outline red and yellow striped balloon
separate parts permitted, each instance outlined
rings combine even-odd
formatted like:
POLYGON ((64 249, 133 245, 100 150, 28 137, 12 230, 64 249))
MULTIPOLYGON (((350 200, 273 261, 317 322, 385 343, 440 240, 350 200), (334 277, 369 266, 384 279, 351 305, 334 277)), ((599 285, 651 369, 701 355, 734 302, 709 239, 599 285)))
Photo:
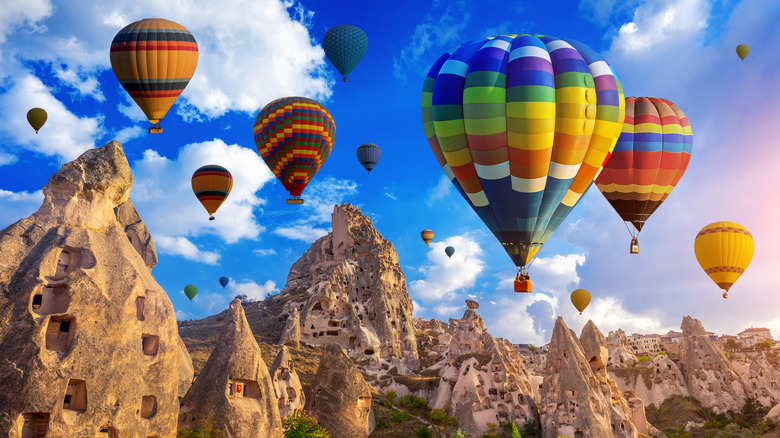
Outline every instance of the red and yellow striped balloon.
POLYGON ((191 181, 193 191, 206 210, 211 215, 209 220, 214 220, 213 214, 217 211, 228 196, 231 191, 233 183, 233 178, 229 171, 223 167, 216 165, 205 165, 196 170, 193 175, 191 181))
POLYGON ((429 229, 425 229, 421 231, 421 237, 424 242, 425 242, 426 246, 429 246, 429 244, 432 240, 434 236, 434 232, 429 229))
POLYGON ((306 186, 318 171, 330 154, 335 140, 336 126, 331 114, 322 104, 312 99, 300 97, 286 97, 271 102, 262 109, 256 118, 253 131, 255 143, 259 153, 270 169, 294 199, 288 200, 288 203, 302 203, 301 195, 306 186))
MULTIPOLYGON (((155 125, 159 123, 182 92, 193 75, 198 62, 198 46, 192 34, 184 27, 167 19, 156 18, 137 21, 125 27, 115 37, 110 48, 110 59, 113 70, 119 82, 145 114, 151 123, 155 125)), ((160 127, 152 127, 149 132, 161 132, 160 127)))
POLYGON ((694 244, 694 249, 697 260, 708 276, 722 289, 726 291, 722 296, 727 299, 727 292, 740 277, 752 260, 754 249, 754 241, 750 232, 743 226, 734 222, 721 221, 712 223, 706 226, 697 234, 694 244))

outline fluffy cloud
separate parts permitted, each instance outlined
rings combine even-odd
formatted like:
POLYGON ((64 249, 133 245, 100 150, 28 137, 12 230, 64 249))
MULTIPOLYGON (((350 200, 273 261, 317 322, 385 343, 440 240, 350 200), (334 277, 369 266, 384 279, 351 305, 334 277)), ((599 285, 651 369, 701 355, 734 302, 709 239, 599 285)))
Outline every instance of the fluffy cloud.
POLYGON ((155 239, 156 247, 163 253, 181 256, 188 260, 211 265, 216 265, 220 255, 215 252, 203 251, 185 237, 174 237, 163 235, 158 235, 155 239))
POLYGON ((258 301, 264 299, 267 294, 273 294, 278 292, 279 290, 274 281, 270 280, 266 281, 264 284, 260 285, 252 280, 239 283, 231 282, 228 287, 235 295, 246 295, 249 300, 258 301))
POLYGON ((327 235, 329 231, 323 228, 316 228, 308 224, 302 224, 289 227, 281 227, 274 230, 274 233, 292 240, 299 240, 308 243, 314 242, 321 237, 327 235))
POLYGON ((268 248, 270 249, 254 249, 253 252, 255 255, 260 256, 275 255, 277 254, 275 250, 272 248, 268 248))
POLYGON ((189 144, 181 148, 177 158, 171 159, 161 156, 153 150, 145 150, 143 158, 132 164, 135 183, 130 193, 134 204, 147 225, 155 236, 159 234, 171 236, 197 236, 205 233, 217 235, 230 244, 244 238, 255 239, 264 228, 256 221, 254 209, 265 202, 255 193, 274 177, 255 151, 236 145, 228 145, 218 138, 207 142, 189 144), (215 216, 217 220, 209 221, 207 213, 191 190, 191 176, 196 169, 207 164, 218 164, 231 171, 234 181, 232 192, 215 216))
POLYGON ((438 315, 443 315, 450 304, 446 302, 456 298, 456 292, 465 288, 473 287, 479 274, 484 270, 485 264, 482 258, 482 249, 473 236, 468 234, 453 236, 432 242, 429 246, 427 255, 428 263, 419 269, 425 276, 421 279, 412 281, 409 285, 410 295, 415 298, 427 302, 437 302, 438 315), (456 250, 452 258, 448 258, 444 251, 447 246, 453 246, 456 250))
POLYGON ((28 216, 36 211, 41 205, 44 198, 41 190, 32 193, 26 192, 14 192, 0 189, 0 230, 22 218, 28 216))
POLYGON ((447 174, 442 174, 439 178, 436 185, 431 189, 429 190, 426 203, 429 207, 433 205, 434 201, 442 199, 448 194, 453 187, 452 183, 446 175, 447 174))

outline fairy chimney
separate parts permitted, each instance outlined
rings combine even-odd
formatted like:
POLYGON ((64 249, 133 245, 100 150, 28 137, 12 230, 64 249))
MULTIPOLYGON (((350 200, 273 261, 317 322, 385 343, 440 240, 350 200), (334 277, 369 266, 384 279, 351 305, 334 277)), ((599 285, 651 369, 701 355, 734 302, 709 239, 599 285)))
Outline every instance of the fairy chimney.
POLYGON ((298 411, 302 411, 305 403, 305 397, 303 389, 292 358, 286 346, 283 346, 276 358, 270 369, 270 373, 278 402, 278 405, 281 417, 284 418, 298 411))
POLYGON ((297 307, 293 307, 292 313, 288 317, 280 339, 279 344, 290 347, 296 350, 300 350, 300 337, 301 333, 300 324, 300 315, 297 307))

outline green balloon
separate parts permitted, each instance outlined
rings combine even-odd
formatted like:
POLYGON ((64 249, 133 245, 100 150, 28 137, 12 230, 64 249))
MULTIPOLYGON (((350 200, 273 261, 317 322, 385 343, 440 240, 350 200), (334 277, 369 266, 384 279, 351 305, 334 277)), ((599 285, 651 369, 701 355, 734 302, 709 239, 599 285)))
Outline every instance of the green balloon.
POLYGON ((449 256, 447 257, 451 258, 455 251, 455 249, 451 246, 449 246, 445 248, 445 253, 449 256))
POLYGON ((198 291, 198 288, 194 285, 189 285, 185 286, 184 291, 185 295, 189 298, 190 302, 195 297, 198 291))

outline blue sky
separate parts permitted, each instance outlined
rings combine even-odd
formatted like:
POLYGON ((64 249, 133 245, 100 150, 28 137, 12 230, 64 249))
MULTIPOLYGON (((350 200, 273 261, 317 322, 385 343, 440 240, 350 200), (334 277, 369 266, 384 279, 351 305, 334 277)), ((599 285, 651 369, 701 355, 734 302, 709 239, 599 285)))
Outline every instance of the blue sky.
POLYGON ((14 0, 0 11, 0 228, 36 211, 42 199, 40 188, 59 167, 85 150, 117 138, 123 145, 136 177, 131 199, 154 236, 160 260, 152 272, 171 298, 180 319, 203 317, 223 310, 231 298, 240 293, 259 298, 282 289, 290 266, 328 228, 334 203, 349 202, 361 208, 397 249, 418 317, 445 319, 462 315, 465 297, 476 297, 490 332, 517 342, 547 343, 555 316, 562 315, 576 331, 591 317, 605 333, 620 326, 629 332, 661 332, 678 328, 684 314, 700 318, 709 331, 735 333, 749 326, 767 326, 780 336, 776 283, 777 207, 773 186, 780 159, 775 147, 780 93, 780 3, 769 0, 718 0, 446 1, 402 1, 396 2, 239 0, 162 2, 147 0, 128 2, 14 0), (612 64, 628 96, 656 96, 674 101, 690 119, 695 137, 691 163, 681 182, 640 234, 641 254, 629 257, 626 227, 594 186, 549 241, 532 267, 535 293, 521 296, 510 291, 514 268, 508 256, 442 173, 424 137, 420 114, 420 92, 427 69, 443 53, 468 40, 504 33, 534 33, 576 39, 599 51, 612 64), (163 134, 147 135, 148 122, 116 80, 110 67, 109 47, 115 33, 130 22, 149 17, 163 17, 188 27, 199 43, 199 63, 193 79, 163 121, 163 134), (338 129, 332 154, 304 193, 304 206, 285 205, 287 194, 256 153, 251 129, 258 110, 275 98, 297 95, 317 99, 330 110, 338 129), (726 299, 695 262, 693 240, 699 229, 715 220, 732 220, 747 226, 757 240, 753 262, 726 299), (359 25, 369 38, 368 54, 344 84, 319 46, 328 28, 341 24, 359 25), (190 176, 197 167, 212 162, 226 166, 236 179, 232 194, 211 223, 190 189, 190 176), (369 177, 356 160, 355 149, 367 141, 382 147, 382 159, 369 177), (26 123, 25 112, 36 105, 47 109, 50 118, 37 136, 26 123), (593 294, 591 306, 580 317, 569 303, 569 293, 580 286, 593 294), (418 236, 423 227, 435 230, 435 241, 427 248, 418 236), (183 286, 193 283, 201 290, 192 304, 183 295, 183 286), (741 63, 733 50, 740 42, 751 46, 749 57, 741 63), (225 290, 216 281, 223 275, 233 279, 225 290), (450 261, 443 252, 449 244, 457 249, 450 261))

